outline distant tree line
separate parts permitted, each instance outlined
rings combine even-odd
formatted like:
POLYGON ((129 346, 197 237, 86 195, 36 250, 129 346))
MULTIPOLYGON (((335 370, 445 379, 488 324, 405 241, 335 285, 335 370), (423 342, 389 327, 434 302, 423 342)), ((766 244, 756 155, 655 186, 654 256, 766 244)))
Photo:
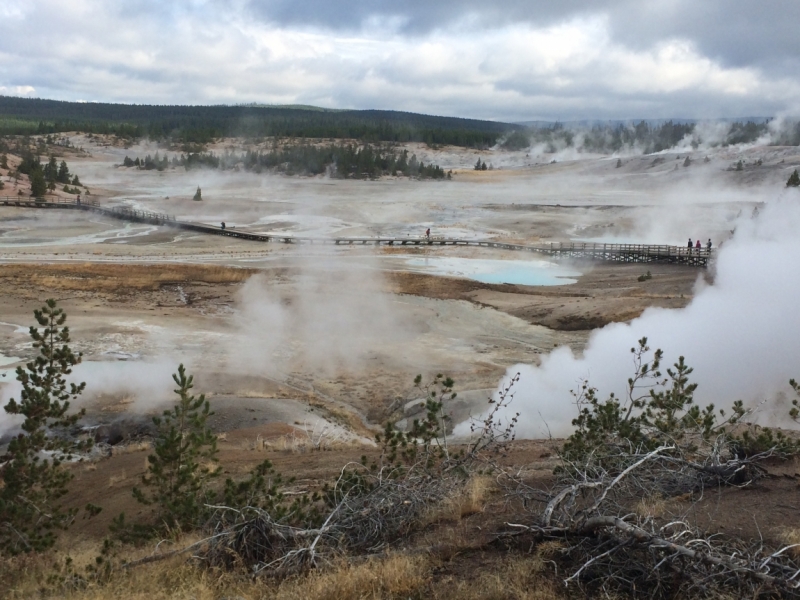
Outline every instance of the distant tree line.
POLYGON ((400 175, 423 179, 446 179, 451 175, 433 163, 425 164, 406 150, 399 151, 385 146, 346 144, 332 144, 321 146, 301 143, 281 146, 275 145, 266 151, 250 151, 239 153, 228 151, 218 155, 210 152, 173 155, 170 159, 166 154, 162 156, 158 153, 135 159, 126 156, 122 165, 147 170, 164 170, 168 168, 184 168, 188 170, 201 167, 226 170, 240 168, 259 173, 270 170, 292 175, 318 175, 328 172, 331 176, 341 178, 368 179, 388 175, 396 176, 400 175))
MULTIPOLYGON (((567 127, 563 124, 557 123, 552 125, 517 129, 507 135, 501 142, 501 147, 511 150, 520 150, 533 146, 544 145, 547 152, 555 152, 562 148, 579 147, 588 152, 609 153, 617 152, 625 148, 638 148, 645 154, 657 152, 675 147, 682 139, 696 132, 696 123, 678 123, 670 121, 657 125, 652 125, 644 121, 629 125, 600 125, 584 128, 567 127)), ((769 132, 768 123, 757 123, 750 121, 731 123, 728 132, 718 143, 722 146, 751 143, 769 132)), ((773 135, 771 144, 779 145, 800 145, 800 121, 783 129, 781 133, 773 135)), ((692 143, 696 148, 700 142, 696 140, 692 143)))
POLYGON ((223 137, 243 137, 254 138, 275 137, 327 139, 350 139, 365 142, 422 142, 432 145, 451 145, 479 148, 491 147, 514 126, 496 122, 424 115, 397 111, 357 110, 337 111, 305 108, 253 106, 169 106, 80 103, 0 96, 0 134, 25 135, 77 131, 100 134, 114 134, 125 139, 149 138, 155 140, 172 140, 177 142, 204 144, 223 137))

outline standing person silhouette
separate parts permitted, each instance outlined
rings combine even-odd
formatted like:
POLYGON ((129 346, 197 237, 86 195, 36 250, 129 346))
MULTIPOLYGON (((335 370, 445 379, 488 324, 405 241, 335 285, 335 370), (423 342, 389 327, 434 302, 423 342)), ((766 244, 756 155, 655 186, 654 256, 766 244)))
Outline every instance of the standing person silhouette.
POLYGON ((707 244, 707 249, 710 253, 712 246, 712 242, 710 238, 709 237, 707 244))
POLYGON ((429 227, 426 231, 425 235, 427 240, 430 240, 430 229, 429 227))
POLYGON ((701 250, 702 248, 701 242, 698 237, 696 242, 696 246, 694 247, 698 250, 701 250))
POLYGON ((691 253, 693 246, 693 242, 691 238, 689 238, 688 243, 688 249, 689 253, 691 253))

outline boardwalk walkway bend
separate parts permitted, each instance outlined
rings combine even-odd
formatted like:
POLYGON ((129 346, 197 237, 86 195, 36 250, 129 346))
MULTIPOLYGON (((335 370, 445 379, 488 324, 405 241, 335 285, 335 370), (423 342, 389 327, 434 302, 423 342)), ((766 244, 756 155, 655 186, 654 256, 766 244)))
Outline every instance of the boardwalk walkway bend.
POLYGON ((692 249, 682 246, 635 244, 614 244, 574 242, 566 243, 562 242, 528 245, 492 241, 445 238, 372 238, 368 237, 350 238, 322 238, 253 233, 238 230, 176 220, 174 216, 122 207, 105 207, 93 200, 78 202, 64 199, 49 200, 15 197, 0 197, 0 206, 10 206, 46 209, 68 209, 90 211, 129 221, 168 226, 201 233, 231 237, 260 242, 271 242, 293 244, 304 244, 402 246, 474 246, 519 251, 558 257, 640 263, 656 262, 678 264, 697 267, 708 267, 714 252, 706 248, 692 249))

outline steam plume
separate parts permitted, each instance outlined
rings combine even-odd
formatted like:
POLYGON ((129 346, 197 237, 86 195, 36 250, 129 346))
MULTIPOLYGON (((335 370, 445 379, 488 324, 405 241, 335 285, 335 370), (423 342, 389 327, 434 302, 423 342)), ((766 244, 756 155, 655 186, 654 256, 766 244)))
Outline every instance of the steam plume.
MULTIPOLYGON (((672 365, 681 354, 694 369, 692 380, 700 384, 694 398, 703 406, 709 403, 726 408, 739 398, 751 407, 766 399, 757 416, 763 424, 786 426, 788 403, 783 397, 791 377, 800 377, 800 319, 797 306, 800 289, 800 194, 792 189, 767 204, 758 217, 740 220, 734 237, 719 252, 713 286, 698 282, 695 298, 685 309, 651 308, 628 324, 611 324, 593 333, 582 356, 577 356, 568 348, 562 347, 543 359, 541 366, 517 365, 508 370, 505 381, 518 371, 521 375, 511 410, 521 412, 518 435, 529 438, 568 435, 576 412, 570 392, 586 378, 604 397, 611 393, 624 395, 627 380, 633 373, 630 351, 641 337, 648 337, 651 347, 664 349, 666 365, 672 365)), ((467 433, 469 429, 462 423, 456 432, 467 433)))

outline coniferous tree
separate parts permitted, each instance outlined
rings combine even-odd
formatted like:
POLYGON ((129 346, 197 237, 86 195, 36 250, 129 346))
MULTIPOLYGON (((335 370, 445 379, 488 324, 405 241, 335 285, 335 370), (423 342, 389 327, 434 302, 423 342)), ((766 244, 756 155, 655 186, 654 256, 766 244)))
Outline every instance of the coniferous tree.
POLYGON ((7 160, 7 154, 4 152, 0 157, 0 168, 6 169, 10 169, 9 168, 7 160))
POLYGON ((56 180, 61 183, 68 184, 70 181, 70 175, 67 163, 62 160, 59 166, 57 175, 56 180))
POLYGON ((800 187, 800 176, 797 169, 795 169, 789 178, 787 182, 786 187, 800 187))
POLYGON ((193 200, 196 201, 201 201, 202 199, 201 190, 199 186, 198 187, 194 196, 193 195, 193 200))
POLYGON ((47 183, 42 169, 39 167, 30 172, 31 196, 36 198, 45 196, 47 189, 47 183))
POLYGON ((55 156, 51 156, 48 163, 44 166, 43 171, 45 179, 49 182, 56 182, 58 175, 58 167, 57 162, 55 156))
POLYGON ((38 354, 35 359, 15 371, 22 388, 19 401, 13 399, 4 407, 7 414, 23 416, 22 432, 12 439, 0 467, 3 485, 0 489, 0 552, 16 553, 41 550, 50 547, 55 541, 57 531, 64 529, 72 522, 76 511, 65 509, 58 503, 73 475, 61 468, 62 461, 72 459, 71 453, 88 448, 89 444, 74 441, 65 436, 53 435, 54 430, 72 428, 85 411, 69 415, 70 401, 75 399, 84 391, 85 384, 67 383, 65 378, 81 360, 81 354, 75 355, 69 347, 70 338, 65 313, 50 298, 41 309, 33 312, 40 328, 30 326, 30 335, 38 354))
POLYGON ((185 529, 200 525, 208 511, 205 506, 211 493, 206 484, 217 474, 211 466, 216 460, 217 447, 216 437, 207 426, 208 418, 213 414, 204 395, 197 397, 189 393, 193 386, 193 376, 187 376, 182 363, 173 378, 178 387, 175 392, 179 397, 177 404, 170 410, 163 411, 162 416, 152 418, 157 430, 154 441, 154 453, 148 456, 148 470, 142 478, 143 485, 153 490, 148 494, 135 487, 132 494, 140 503, 157 505, 159 523, 169 528, 175 527, 185 529))

